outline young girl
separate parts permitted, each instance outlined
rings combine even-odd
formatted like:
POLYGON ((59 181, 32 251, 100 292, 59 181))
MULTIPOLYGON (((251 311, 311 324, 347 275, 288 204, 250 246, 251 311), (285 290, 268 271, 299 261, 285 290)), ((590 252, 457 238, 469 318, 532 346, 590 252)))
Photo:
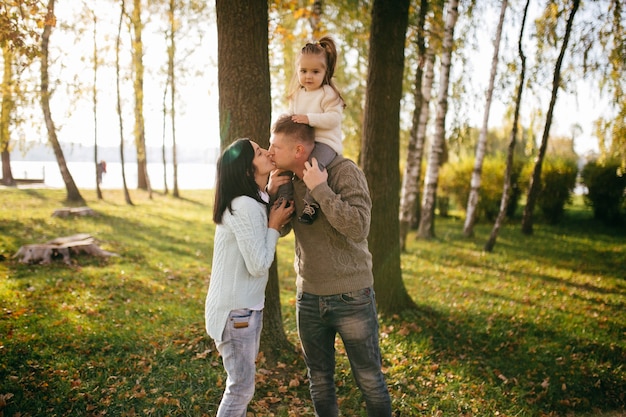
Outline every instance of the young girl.
MULTIPOLYGON (((302 49, 296 60, 297 71, 293 78, 291 91, 288 96, 289 102, 289 111, 294 122, 308 124, 315 128, 315 138, 316 144, 311 156, 310 163, 315 157, 322 171, 338 154, 343 152, 341 125, 343 109, 345 105, 340 93, 332 80, 337 59, 337 51, 333 39, 329 37, 324 37, 315 43, 307 43, 302 49)), ((307 191, 303 212, 298 219, 301 223, 310 224, 317 218, 319 206, 307 191)), ((280 188, 278 195, 288 200, 292 199, 293 192, 290 183, 280 188)))
POLYGON ((276 204, 268 211, 269 196, 264 192, 271 171, 275 169, 268 152, 249 139, 239 139, 226 149, 217 162, 216 186, 213 219, 216 224, 211 278, 205 305, 205 323, 208 334, 212 337, 221 356, 227 375, 226 387, 216 417, 241 417, 246 415, 247 405, 254 395, 255 361, 258 353, 262 326, 265 288, 268 280, 268 271, 273 261, 280 228, 288 222, 293 212, 293 204, 289 207, 289 200, 276 204))

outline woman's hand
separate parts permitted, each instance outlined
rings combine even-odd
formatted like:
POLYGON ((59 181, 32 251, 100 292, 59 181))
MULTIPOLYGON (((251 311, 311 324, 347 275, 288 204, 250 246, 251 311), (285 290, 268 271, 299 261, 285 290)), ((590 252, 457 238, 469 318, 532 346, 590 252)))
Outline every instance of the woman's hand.
POLYGON ((285 184, 291 181, 292 177, 291 172, 279 169, 275 169, 270 173, 269 180, 266 189, 267 193, 272 197, 276 195, 280 186, 285 184))
POLYGON ((295 206, 293 201, 289 201, 282 199, 278 199, 270 208, 268 226, 269 227, 280 231, 281 228, 289 222, 291 218, 294 213, 295 206))

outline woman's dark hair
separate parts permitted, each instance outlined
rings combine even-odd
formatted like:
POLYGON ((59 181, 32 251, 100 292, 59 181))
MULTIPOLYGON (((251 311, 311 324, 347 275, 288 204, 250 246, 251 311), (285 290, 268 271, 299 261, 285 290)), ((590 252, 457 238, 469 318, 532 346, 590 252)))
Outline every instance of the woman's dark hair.
POLYGON ((213 211, 213 221, 217 224, 221 223, 226 208, 232 213, 232 202, 236 197, 243 196, 248 196, 258 201, 263 202, 260 197, 257 183, 255 181, 255 169, 253 165, 254 153, 254 149, 248 138, 242 138, 235 141, 225 149, 217 161, 215 195, 215 199, 213 211))

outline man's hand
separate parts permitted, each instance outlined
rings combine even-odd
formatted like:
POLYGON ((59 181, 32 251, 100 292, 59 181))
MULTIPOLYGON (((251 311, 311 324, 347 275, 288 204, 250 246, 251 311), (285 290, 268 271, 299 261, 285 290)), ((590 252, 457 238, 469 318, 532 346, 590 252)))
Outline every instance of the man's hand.
POLYGON ((328 178, 328 174, 325 168, 322 172, 319 168, 319 165, 316 158, 312 158, 312 164, 306 161, 304 165, 303 177, 302 179, 306 185, 309 190, 312 190, 319 185, 326 182, 328 178))

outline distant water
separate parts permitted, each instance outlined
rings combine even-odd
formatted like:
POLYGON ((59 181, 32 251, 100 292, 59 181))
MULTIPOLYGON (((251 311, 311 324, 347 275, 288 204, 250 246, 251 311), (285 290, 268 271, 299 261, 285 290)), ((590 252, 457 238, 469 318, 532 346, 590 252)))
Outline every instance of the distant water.
MULTIPOLYGON (((55 161, 11 161, 13 177, 17 179, 43 179, 46 186, 54 188, 61 188, 65 187, 58 165, 55 161)), ((215 184, 215 164, 191 163, 178 164, 178 189, 213 189, 215 184)), ((95 167, 93 162, 68 162, 67 166, 76 184, 79 189, 96 189, 95 167)), ((106 163, 106 172, 102 177, 101 189, 123 189, 123 184, 121 163, 117 162, 106 163)), ((156 190, 164 190, 164 168, 162 163, 148 163, 148 173, 152 188, 156 190)), ((129 189, 137 188, 137 163, 125 163, 125 173, 127 185, 129 189)), ((166 167, 167 177, 167 184, 169 189, 173 189, 173 165, 168 163, 166 167)))

